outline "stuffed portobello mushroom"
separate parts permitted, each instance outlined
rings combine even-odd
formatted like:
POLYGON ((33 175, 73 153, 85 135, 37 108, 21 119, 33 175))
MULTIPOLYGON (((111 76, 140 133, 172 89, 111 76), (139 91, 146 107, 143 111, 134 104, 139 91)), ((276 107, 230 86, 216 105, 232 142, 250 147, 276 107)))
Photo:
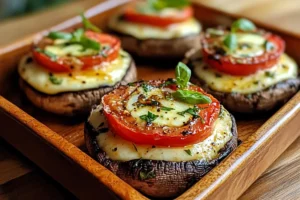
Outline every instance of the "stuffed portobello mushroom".
POLYGON ((193 16, 193 10, 188 1, 187 0, 171 1, 150 0, 145 2, 139 2, 129 6, 121 13, 111 18, 109 22, 109 28, 121 39, 123 48, 131 53, 140 57, 157 58, 177 58, 182 59, 187 50, 200 45, 200 39, 201 25, 193 16))
POLYGON ((191 72, 189 68, 180 62, 176 69, 176 79, 146 81, 142 81, 120 86, 103 97, 100 105, 94 107, 85 125, 85 139, 87 148, 90 154, 99 162, 129 184, 147 196, 158 198, 175 197, 181 194, 210 171, 213 167, 217 165, 231 152, 237 147, 237 130, 234 118, 214 97, 206 93, 198 86, 189 83, 191 72))
POLYGON ((112 90, 121 83, 128 83, 136 80, 136 68, 133 60, 129 54, 120 48, 120 40, 110 35, 99 32, 99 29, 92 24, 82 15, 84 28, 79 28, 72 32, 51 32, 46 36, 38 38, 34 43, 30 54, 24 56, 21 60, 18 69, 20 86, 27 97, 33 104, 40 108, 53 113, 69 116, 88 114, 92 106, 100 101, 101 97, 106 93, 112 90))
POLYGON ((185 62, 189 63, 193 72, 192 82, 203 87, 207 92, 212 94, 228 109, 235 112, 244 113, 253 113, 267 111, 271 110, 281 105, 287 101, 299 90, 300 82, 297 63, 285 53, 285 42, 278 36, 272 33, 257 29, 253 23, 246 19, 239 19, 233 23, 230 29, 222 27, 207 29, 202 39, 202 49, 193 49, 187 53, 185 62))

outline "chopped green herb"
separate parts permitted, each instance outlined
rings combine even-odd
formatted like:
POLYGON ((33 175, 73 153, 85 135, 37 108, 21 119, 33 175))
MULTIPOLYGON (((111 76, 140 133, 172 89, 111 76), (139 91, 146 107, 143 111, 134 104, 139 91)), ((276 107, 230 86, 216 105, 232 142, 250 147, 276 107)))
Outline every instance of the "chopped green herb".
POLYGON ((140 171, 139 176, 141 181, 142 179, 142 181, 147 180, 153 178, 157 177, 156 176, 154 172, 155 171, 146 172, 140 171))
POLYGON ((268 41, 267 39, 264 43, 264 47, 266 51, 269 51, 274 49, 275 47, 273 43, 268 41))
POLYGON ((199 116, 199 108, 195 106, 193 108, 189 108, 181 112, 176 113, 182 116, 183 116, 187 113, 191 115, 195 118, 198 118, 199 116))
POLYGON ((275 77, 275 73, 274 72, 266 71, 265 74, 265 76, 272 78, 274 78, 275 77))
POLYGON ((256 25, 255 27, 254 23, 247 19, 243 18, 239 19, 233 22, 231 26, 231 30, 232 32, 236 32, 237 30, 246 31, 252 31, 256 30, 256 25))
POLYGON ((187 90, 177 90, 176 92, 172 93, 173 98, 174 98, 180 101, 191 104, 204 104, 211 103, 211 99, 207 96, 198 92, 187 90))
POLYGON ((137 84, 133 82, 134 83, 129 83, 126 85, 131 86, 135 86, 137 84))
POLYGON ((167 8, 176 8, 180 9, 185 7, 189 5, 190 4, 188 0, 149 0, 147 1, 149 6, 149 7, 159 11, 164 9, 167 8))
POLYGON ((184 150, 190 157, 192 154, 191 150, 189 149, 185 150, 184 150))
POLYGON ((159 106, 160 104, 161 103, 155 100, 151 100, 151 105, 154 106, 159 106))
POLYGON ((256 86, 257 85, 259 84, 259 80, 258 82, 257 80, 253 82, 256 86))
POLYGON ((143 82, 142 87, 145 92, 149 92, 152 88, 152 86, 148 84, 144 83, 143 82))
POLYGON ((174 108, 171 108, 163 106, 162 105, 161 110, 168 111, 174 110, 174 108))
POLYGON ((151 124, 158 116, 159 115, 156 115, 148 111, 147 115, 144 115, 140 116, 140 120, 141 119, 147 122, 147 124, 151 124))
POLYGON ((230 33, 227 35, 226 36, 223 41, 223 43, 230 51, 234 51, 237 47, 238 41, 237 43, 237 38, 236 34, 232 33, 230 33))
POLYGON ((52 75, 51 76, 50 74, 49 79, 54 85, 60 85, 62 83, 62 79, 60 79, 52 75))
POLYGON ((191 70, 183 63, 181 62, 180 61, 176 67, 175 71, 176 81, 177 85, 182 89, 186 88, 188 85, 188 83, 190 79, 191 75, 191 70))
POLYGON ((83 25, 85 29, 87 29, 91 30, 95 32, 101 32, 101 31, 98 27, 93 24, 85 17, 83 13, 81 15, 83 25))
POLYGON ((165 82, 160 85, 160 87, 164 87, 169 85, 172 84, 176 83, 176 81, 174 79, 170 78, 165 81, 165 82))

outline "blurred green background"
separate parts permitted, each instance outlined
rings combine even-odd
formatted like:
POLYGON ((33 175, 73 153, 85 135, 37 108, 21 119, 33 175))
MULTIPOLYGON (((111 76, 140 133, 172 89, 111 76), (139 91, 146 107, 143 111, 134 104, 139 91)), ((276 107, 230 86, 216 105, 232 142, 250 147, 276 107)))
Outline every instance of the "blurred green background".
POLYGON ((0 0, 0 20, 6 19, 11 17, 24 15, 35 11, 40 10, 51 7, 68 2, 74 1, 76 0, 0 0))

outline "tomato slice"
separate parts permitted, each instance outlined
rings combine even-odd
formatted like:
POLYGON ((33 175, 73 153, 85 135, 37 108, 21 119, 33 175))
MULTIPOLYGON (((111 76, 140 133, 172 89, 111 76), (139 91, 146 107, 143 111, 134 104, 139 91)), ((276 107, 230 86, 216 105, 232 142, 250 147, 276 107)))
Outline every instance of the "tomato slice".
POLYGON ((241 58, 234 57, 230 55, 222 55, 218 53, 210 48, 214 44, 215 38, 213 37, 208 37, 206 35, 202 41, 202 47, 203 45, 202 52, 204 61, 207 65, 216 69, 221 72, 232 75, 237 76, 245 76, 256 73, 257 71, 270 68, 274 66, 279 60, 281 56, 285 49, 285 42, 278 36, 270 33, 266 33, 262 36, 266 39, 266 41, 270 42, 275 45, 274 50, 266 51, 262 54, 257 56, 241 58))
POLYGON ((70 56, 59 57, 54 61, 49 57, 45 54, 38 51, 34 48, 32 49, 33 57, 35 61, 45 68, 53 72, 70 72, 74 69, 74 65, 80 65, 80 70, 84 70, 92 68, 97 65, 101 65, 104 62, 110 62, 114 60, 118 57, 120 48, 120 40, 117 38, 107 34, 93 32, 91 31, 85 31, 86 38, 87 37, 101 43, 101 45, 109 45, 110 48, 104 50, 100 50, 103 51, 97 55, 91 56, 76 57, 70 56))
MULTIPOLYGON (((211 135, 213 124, 219 115, 220 109, 220 103, 212 96, 206 93, 199 87, 195 85, 191 85, 188 89, 205 94, 211 98, 212 102, 208 104, 202 104, 196 105, 199 109, 198 114, 200 118, 193 118, 187 123, 180 127, 167 126, 168 130, 166 133, 166 125, 161 125, 153 123, 147 125, 145 124, 137 123, 137 121, 126 108, 126 103, 133 91, 140 87, 142 83, 136 83, 136 86, 121 86, 110 93, 106 94, 102 99, 102 103, 104 108, 104 115, 105 115, 110 128, 113 132, 127 140, 137 144, 142 144, 163 146, 180 147, 198 143, 204 140, 211 135)), ((154 87, 159 87, 165 81, 149 81, 148 84, 154 87)))
POLYGON ((128 21, 129 21, 137 23, 146 24, 154 26, 162 27, 166 27, 170 25, 175 23, 179 23, 187 20, 193 16, 193 11, 192 7, 189 6, 184 8, 177 13, 171 16, 165 16, 150 14, 137 12, 139 11, 133 6, 131 6, 126 9, 124 13, 124 18, 128 21))

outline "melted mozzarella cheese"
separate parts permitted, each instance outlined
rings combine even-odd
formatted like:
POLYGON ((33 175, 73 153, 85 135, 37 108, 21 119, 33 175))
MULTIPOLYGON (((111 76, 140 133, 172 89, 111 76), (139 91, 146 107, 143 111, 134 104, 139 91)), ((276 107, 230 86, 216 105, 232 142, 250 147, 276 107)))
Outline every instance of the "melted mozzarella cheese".
POLYGON ((265 51, 264 45, 265 41, 265 38, 262 36, 257 34, 243 33, 237 33, 237 42, 239 47, 232 53, 230 54, 234 57, 240 57, 238 58, 247 57, 252 57, 262 55, 265 51), (241 46, 245 44, 247 45, 243 47, 241 46))
POLYGON ((197 77, 206 82, 211 89, 222 92, 235 92, 245 94, 253 93, 267 88, 279 82, 289 79, 297 77, 298 71, 298 67, 294 60, 293 60, 285 54, 283 54, 280 59, 279 63, 273 67, 269 69, 265 70, 261 70, 254 74, 247 76, 234 76, 223 73, 217 71, 212 68, 207 67, 204 62, 198 61, 193 62, 194 72, 197 77))
POLYGON ((158 27, 149 25, 135 23, 123 20, 120 20, 118 16, 116 16, 111 19, 109 23, 109 26, 112 30, 132 36, 138 39, 168 39, 184 37, 186 36, 199 34, 201 31, 201 26, 197 20, 193 18, 181 23, 173 24, 165 28, 158 27))
POLYGON ((127 109, 136 120, 139 123, 143 123, 144 121, 140 119, 140 116, 145 115, 149 112, 153 113, 155 115, 159 116, 159 117, 155 119, 152 123, 162 126, 175 126, 179 127, 182 126, 191 119, 192 119, 192 115, 189 114, 179 115, 178 112, 181 112, 193 107, 193 106, 188 104, 176 101, 173 101, 167 100, 163 98, 158 100, 159 103, 164 107, 172 108, 173 109, 169 111, 165 111, 161 109, 157 109, 156 105, 151 107, 149 106, 141 107, 137 106, 136 102, 138 101, 138 96, 142 94, 143 95, 150 97, 151 96, 155 96, 162 97, 163 95, 162 91, 160 88, 156 88, 152 89, 148 92, 142 91, 144 90, 140 87, 137 92, 134 93, 129 99, 126 107, 127 109))
POLYGON ((79 71, 70 73, 51 73, 55 77, 62 82, 59 84, 53 84, 50 79, 50 71, 46 69, 34 62, 27 63, 27 60, 31 55, 24 56, 19 64, 18 71, 23 80, 24 80, 30 85, 37 90, 44 93, 49 94, 55 94, 63 92, 79 91, 88 89, 92 89, 97 88, 103 86, 112 86, 123 79, 129 67, 131 62, 131 58, 127 52, 121 51, 119 57, 115 60, 109 63, 105 63, 98 68, 96 67, 92 70, 79 71))
MULTIPOLYGON (((96 138, 99 146, 104 152, 105 150, 107 156, 113 160, 124 161, 128 161, 138 159, 142 159, 159 160, 181 162, 179 161, 202 160, 209 161, 218 157, 219 156, 219 152, 232 137, 232 122, 229 112, 222 108, 222 113, 218 119, 214 123, 211 136, 199 143, 183 147, 163 147, 147 145, 143 145, 135 144, 120 137, 114 134, 109 131, 108 132, 100 133, 96 138), (190 156, 185 150, 189 150, 191 152, 190 156)), ((97 130, 102 123, 106 123, 104 118, 100 113, 101 105, 92 111, 88 120, 91 125, 97 130)))

